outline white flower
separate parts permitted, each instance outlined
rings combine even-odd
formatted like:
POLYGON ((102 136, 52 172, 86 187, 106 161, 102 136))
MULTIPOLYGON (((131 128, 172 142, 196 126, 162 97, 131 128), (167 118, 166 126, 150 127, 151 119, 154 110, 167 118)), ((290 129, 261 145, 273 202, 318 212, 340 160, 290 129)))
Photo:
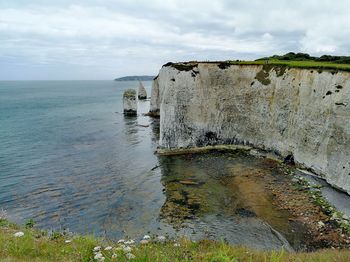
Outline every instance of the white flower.
POLYGON ((112 247, 110 246, 108 246, 103 250, 107 251, 112 250, 112 247))
POLYGON ((148 235, 146 235, 142 238, 145 240, 149 240, 151 237, 148 235))
POLYGON ((65 240, 65 243, 71 243, 73 241, 71 240, 65 240))
POLYGON ((98 252, 100 253, 96 253, 94 257, 95 260, 100 261, 104 261, 105 259, 102 254, 103 253, 98 252))
POLYGON ((166 240, 165 236, 158 236, 157 239, 158 241, 162 242, 166 240))
POLYGON ((111 259, 117 258, 117 254, 115 253, 113 253, 111 257, 113 258, 111 259))
POLYGON ((95 247, 94 247, 93 251, 95 252, 99 252, 101 250, 101 246, 97 246, 95 247))
POLYGON ((124 245, 120 245, 120 246, 115 249, 117 250, 122 250, 127 246, 124 245))
POLYGON ((175 247, 180 247, 180 244, 179 243, 175 243, 174 246, 175 247))
POLYGON ((135 241, 133 240, 128 240, 130 241, 126 241, 125 244, 127 245, 131 245, 135 243, 135 241))
POLYGON ((132 248, 128 246, 127 246, 123 248, 123 251, 126 253, 128 253, 132 251, 132 248))
POLYGON ((119 239, 117 243, 120 244, 120 243, 124 243, 126 241, 124 239, 120 239, 120 241, 119 239))
POLYGON ((140 244, 144 244, 142 245, 147 244, 150 243, 148 242, 150 241, 144 239, 140 241, 140 244))
POLYGON ((134 257, 136 256, 130 253, 127 253, 126 256, 128 260, 136 258, 134 257))
POLYGON ((22 232, 17 232, 13 235, 16 237, 23 237, 24 235, 24 233, 22 232))

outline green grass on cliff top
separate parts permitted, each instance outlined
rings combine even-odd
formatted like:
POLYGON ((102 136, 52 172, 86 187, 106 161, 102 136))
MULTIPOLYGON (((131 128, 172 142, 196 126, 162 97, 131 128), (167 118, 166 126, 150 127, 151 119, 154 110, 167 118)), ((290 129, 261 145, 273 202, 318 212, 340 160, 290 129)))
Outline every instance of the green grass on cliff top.
MULTIPOLYGON (((345 71, 350 71, 350 64, 342 64, 329 62, 313 61, 296 61, 276 60, 270 59, 269 61, 268 59, 268 64, 279 65, 284 65, 289 67, 300 68, 305 68, 310 69, 308 68, 319 69, 333 69, 345 71)), ((257 61, 227 61, 231 64, 234 64, 263 65, 266 63, 265 60, 259 60, 257 61)))
POLYGON ((128 252, 135 257, 128 259, 127 254, 122 250, 118 250, 118 244, 89 236, 65 236, 58 234, 53 234, 49 236, 44 232, 35 229, 20 227, 10 223, 4 220, 0 220, 0 261, 151 261, 224 261, 272 261, 272 262, 285 261, 350 261, 350 250, 324 250, 312 253, 287 253, 282 250, 278 251, 263 252, 250 249, 207 240, 196 242, 185 240, 179 240, 175 242, 170 240, 163 243, 151 242, 145 245, 137 244, 128 252), (101 254, 105 260, 93 258, 97 255, 92 250, 97 246, 101 246, 101 254), (15 238, 14 234, 19 231, 23 231, 24 236, 15 238), (108 250, 104 250, 108 246, 112 247, 108 250))

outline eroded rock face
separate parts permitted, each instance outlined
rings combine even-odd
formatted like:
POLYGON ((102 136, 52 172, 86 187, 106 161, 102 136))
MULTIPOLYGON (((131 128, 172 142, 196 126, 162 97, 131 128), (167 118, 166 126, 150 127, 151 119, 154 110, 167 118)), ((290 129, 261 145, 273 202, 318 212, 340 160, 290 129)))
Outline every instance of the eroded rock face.
POLYGON ((147 99, 147 93, 145 88, 142 83, 143 82, 139 82, 138 95, 138 99, 143 100, 147 99))
POLYGON ((167 148, 193 147, 217 144, 240 144, 251 145, 258 148, 274 151, 285 157, 310 168, 315 172, 325 177, 328 182, 350 193, 350 72, 337 72, 290 68, 268 65, 233 65, 209 63, 200 63, 187 67, 168 65, 163 67, 152 85, 151 112, 160 112, 160 147, 167 148))
POLYGON ((123 102, 124 114, 127 115, 131 116, 132 115, 137 115, 137 108, 136 91, 133 89, 129 89, 125 91, 123 95, 123 102))

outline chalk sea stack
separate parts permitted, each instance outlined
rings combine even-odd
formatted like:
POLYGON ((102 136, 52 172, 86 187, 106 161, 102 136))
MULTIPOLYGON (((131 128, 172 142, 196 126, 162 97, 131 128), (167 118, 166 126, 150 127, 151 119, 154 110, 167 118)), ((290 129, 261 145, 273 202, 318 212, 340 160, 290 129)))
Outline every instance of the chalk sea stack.
POLYGON ((143 100, 147 99, 147 94, 146 90, 141 81, 139 82, 138 95, 138 99, 143 100))
POLYGON ((129 89, 125 91, 123 95, 123 102, 124 114, 130 116, 138 115, 137 114, 137 105, 136 94, 136 90, 132 89, 129 89))

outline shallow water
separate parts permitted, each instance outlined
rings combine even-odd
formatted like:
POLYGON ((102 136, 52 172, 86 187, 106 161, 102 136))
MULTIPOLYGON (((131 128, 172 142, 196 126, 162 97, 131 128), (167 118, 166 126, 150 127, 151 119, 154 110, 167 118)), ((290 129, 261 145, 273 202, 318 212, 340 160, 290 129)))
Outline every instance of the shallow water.
MULTIPOLYGON (((67 228, 71 231, 81 233, 92 233, 112 239, 127 237, 138 238, 147 233, 175 236, 186 236, 193 239, 210 238, 263 249, 280 248, 301 248, 303 232, 296 232, 288 220, 289 215, 273 206, 270 193, 265 189, 263 176, 278 179, 279 167, 271 167, 266 160, 240 154, 212 153, 208 154, 164 157, 154 155, 158 137, 158 121, 143 115, 149 109, 149 101, 139 103, 139 117, 123 117, 121 96, 125 89, 138 86, 137 82, 87 81, 31 81, 27 82, 0 82, 0 208, 6 209, 11 220, 21 223, 32 217, 40 228, 60 230, 67 228)), ((144 82, 149 95, 151 82, 144 82)))

